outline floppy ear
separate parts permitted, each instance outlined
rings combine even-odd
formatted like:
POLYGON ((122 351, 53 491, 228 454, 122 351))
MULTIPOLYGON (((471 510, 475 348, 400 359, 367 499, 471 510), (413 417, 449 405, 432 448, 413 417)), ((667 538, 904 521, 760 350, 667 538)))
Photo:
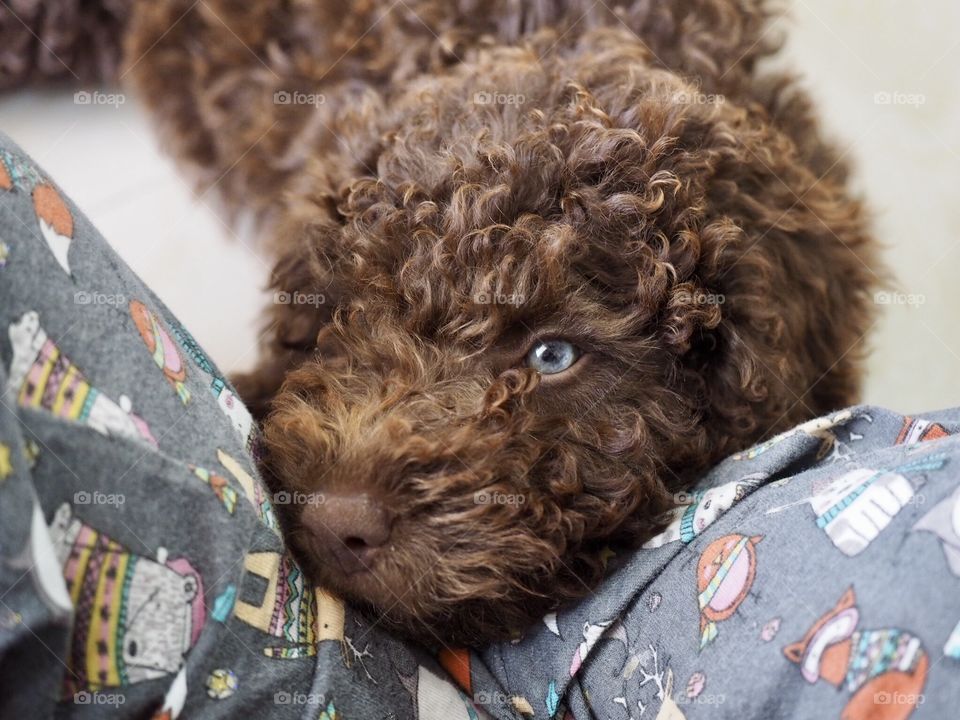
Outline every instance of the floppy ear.
POLYGON ((791 212, 793 227, 769 231, 766 225, 788 209, 779 205, 788 199, 752 194, 748 201, 759 205, 766 202, 765 217, 738 221, 745 230, 742 242, 747 251, 732 253, 718 277, 725 300, 721 308, 723 319, 711 334, 712 351, 703 356, 704 383, 714 426, 722 427, 725 435, 737 434, 754 439, 771 436, 800 422, 855 403, 859 396, 865 336, 871 327, 876 308, 870 299, 879 277, 872 270, 871 244, 858 203, 846 197, 842 187, 833 187, 837 197, 819 204, 811 197, 791 212))
POLYGON ((323 249, 339 231, 339 226, 330 222, 296 227, 291 223, 281 228, 282 248, 271 275, 270 284, 272 304, 266 314, 258 364, 254 371, 230 378, 240 396, 256 418, 261 419, 268 414, 271 401, 279 390, 287 373, 312 358, 319 352, 334 352, 334 344, 325 331, 339 302, 340 290, 323 249))
POLYGON ((707 262, 701 263, 701 282, 722 298, 720 323, 700 336, 694 366, 701 375, 709 411, 705 419, 708 429, 722 436, 754 440, 780 432, 804 420, 853 404, 858 400, 866 337, 876 313, 872 291, 886 281, 863 205, 847 188, 843 161, 825 144, 815 126, 787 129, 766 122, 745 124, 733 143, 716 142, 712 147, 714 171, 706 191, 710 220, 699 232, 707 262), (827 162, 837 168, 829 174, 818 175, 817 165, 827 162), (792 132, 803 132, 802 144, 792 132))

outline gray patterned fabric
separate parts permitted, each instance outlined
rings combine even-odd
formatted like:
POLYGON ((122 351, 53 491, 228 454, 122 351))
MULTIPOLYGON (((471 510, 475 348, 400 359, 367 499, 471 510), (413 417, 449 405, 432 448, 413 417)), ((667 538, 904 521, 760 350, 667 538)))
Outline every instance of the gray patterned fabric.
POLYGON ((960 694, 960 410, 905 417, 880 408, 855 407, 815 420, 723 462, 680 502, 670 528, 635 553, 610 555, 608 580, 585 601, 547 616, 523 638, 477 652, 443 647, 435 654, 397 640, 326 592, 308 585, 280 539, 270 496, 255 474, 255 425, 216 366, 156 297, 127 269, 73 205, 10 141, 0 137, 0 537, 0 717, 267 717, 324 720, 526 718, 874 718, 955 718, 960 694))

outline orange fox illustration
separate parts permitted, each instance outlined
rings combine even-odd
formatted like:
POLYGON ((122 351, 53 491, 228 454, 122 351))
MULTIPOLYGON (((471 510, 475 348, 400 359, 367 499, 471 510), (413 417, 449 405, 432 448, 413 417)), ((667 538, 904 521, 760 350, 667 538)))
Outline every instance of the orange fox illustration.
POLYGON ((783 648, 784 655, 799 666, 803 677, 812 684, 821 679, 853 694, 841 714, 842 720, 904 720, 910 716, 922 699, 929 659, 918 638, 901 629, 858 630, 859 616, 854 590, 851 586, 844 594, 834 608, 820 618, 801 640, 783 648))

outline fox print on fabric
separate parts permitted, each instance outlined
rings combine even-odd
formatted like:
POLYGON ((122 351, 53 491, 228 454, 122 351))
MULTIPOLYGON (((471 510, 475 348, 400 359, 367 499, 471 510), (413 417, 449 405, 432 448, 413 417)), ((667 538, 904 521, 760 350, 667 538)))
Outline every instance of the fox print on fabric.
POLYGON ((44 178, 37 169, 5 150, 0 150, 0 190, 25 192, 30 194, 41 235, 57 262, 67 274, 71 275, 68 255, 74 232, 74 222, 71 212, 56 188, 44 178))
POLYGON ((842 596, 836 606, 824 615, 813 625, 802 639, 783 648, 784 655, 799 667, 804 680, 812 684, 822 680, 852 694, 842 714, 843 720, 906 720, 921 701, 929 662, 929 658, 919 639, 904 630, 893 628, 874 630, 859 630, 860 613, 852 586, 842 596))

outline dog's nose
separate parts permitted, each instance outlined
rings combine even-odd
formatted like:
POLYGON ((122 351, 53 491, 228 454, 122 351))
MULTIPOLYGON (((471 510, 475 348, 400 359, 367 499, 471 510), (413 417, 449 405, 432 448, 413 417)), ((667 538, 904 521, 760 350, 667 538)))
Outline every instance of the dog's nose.
POLYGON ((302 516, 303 524, 314 536, 321 550, 332 556, 345 573, 351 574, 370 569, 375 558, 390 537, 392 517, 380 501, 366 494, 326 495, 322 502, 308 505, 302 516))

